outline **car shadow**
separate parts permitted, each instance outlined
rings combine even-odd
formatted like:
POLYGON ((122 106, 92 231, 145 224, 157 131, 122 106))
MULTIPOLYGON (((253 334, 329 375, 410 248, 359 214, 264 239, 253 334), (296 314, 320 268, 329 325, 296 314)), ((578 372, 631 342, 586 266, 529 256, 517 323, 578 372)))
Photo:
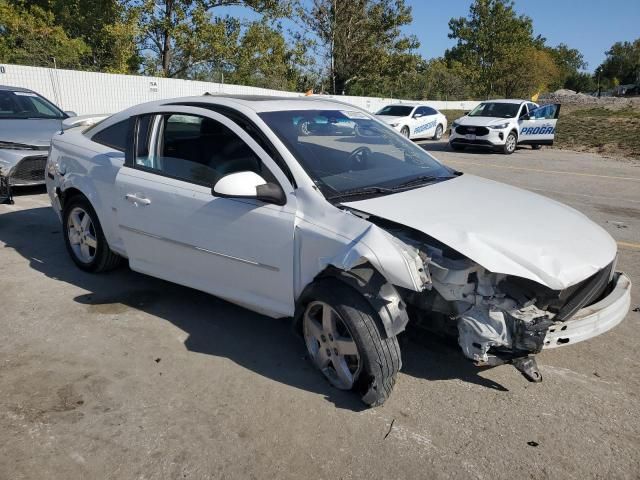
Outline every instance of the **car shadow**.
MULTIPOLYGON (((202 292, 134 272, 125 266, 108 273, 96 275, 81 271, 74 265, 64 247, 61 226, 53 210, 47 207, 8 212, 0 215, 0 240, 30 262, 30 267, 54 280, 68 283, 90 292, 73 298, 76 302, 85 305, 89 314, 118 314, 130 309, 138 310, 170 322, 189 335, 183 344, 190 351, 226 358, 260 375, 291 386, 322 395, 339 408, 361 412, 365 407, 355 395, 331 387, 321 374, 306 359, 306 350, 302 341, 292 330, 290 319, 275 320, 248 310, 202 292)), ((460 379, 490 388, 498 388, 490 381, 478 376, 478 370, 460 357, 460 353, 433 345, 433 350, 409 341, 403 348, 403 373, 431 380, 460 379)))

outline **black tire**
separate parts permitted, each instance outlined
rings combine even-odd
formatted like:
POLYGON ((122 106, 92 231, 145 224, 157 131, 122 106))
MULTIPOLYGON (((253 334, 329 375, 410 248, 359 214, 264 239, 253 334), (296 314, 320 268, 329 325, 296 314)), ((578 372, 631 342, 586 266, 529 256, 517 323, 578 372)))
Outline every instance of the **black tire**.
POLYGON ((515 151, 517 147, 517 135, 515 131, 511 131, 507 136, 506 140, 505 138, 505 143, 502 150, 504 154, 509 155, 515 152, 515 151))
POLYGON ((438 124, 435 131, 434 136, 431 138, 434 140, 439 140, 442 138, 444 130, 443 131, 443 126, 442 124, 438 124))
MULTIPOLYGON (((322 302, 328 304, 339 316, 356 345, 360 359, 359 373, 355 379, 352 390, 358 394, 363 402, 372 407, 382 405, 389 397, 395 384, 397 374, 401 367, 401 355, 397 337, 383 338, 380 329, 381 321, 377 314, 360 292, 338 280, 332 279, 323 279, 315 283, 305 294, 303 301, 302 312, 306 313, 307 309, 316 302, 322 302)), ((305 319, 301 318, 301 328, 305 319)))
POLYGON ((533 144, 535 145, 531 145, 532 150, 537 150, 541 149, 542 146, 538 144, 533 144))
POLYGON ((465 148, 465 146, 453 143, 449 143, 450 148, 455 151, 463 151, 465 148))
POLYGON ((409 127, 405 126, 403 127, 402 127, 400 132, 405 138, 409 138, 410 136, 410 132, 409 127))
POLYGON ((111 270, 120 265, 122 258, 111 250, 108 245, 96 213, 89 201, 83 195, 76 195, 65 201, 62 215, 63 221, 63 234, 67 250, 73 261, 80 269, 91 272, 97 273, 111 270), (88 214, 91 221, 97 242, 97 246, 92 260, 86 262, 79 258, 72 247, 69 232, 69 224, 71 212, 79 208, 88 214))

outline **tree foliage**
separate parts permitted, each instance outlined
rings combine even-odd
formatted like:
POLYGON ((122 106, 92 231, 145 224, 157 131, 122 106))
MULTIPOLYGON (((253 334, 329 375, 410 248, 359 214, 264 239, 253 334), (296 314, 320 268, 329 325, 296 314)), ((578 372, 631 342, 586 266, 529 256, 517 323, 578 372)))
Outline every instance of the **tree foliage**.
POLYGON ((630 42, 628 41, 615 43, 606 53, 607 57, 599 68, 602 74, 603 78, 608 80, 612 84, 631 84, 635 83, 640 84, 640 38, 630 42))
POLYGON ((328 91, 335 94, 348 93, 357 94, 364 91, 373 90, 380 94, 393 94, 395 84, 401 76, 415 74, 417 65, 421 58, 411 52, 420 46, 415 36, 404 36, 400 29, 412 21, 411 8, 405 5, 404 0, 312 0, 309 6, 304 6, 297 11, 307 27, 317 48, 319 54, 324 61, 324 68, 328 81, 328 91))
POLYGON ((35 5, 28 7, 0 0, 0 62, 26 64, 37 66, 52 66, 55 60, 58 66, 69 68, 82 68, 84 58, 91 50, 82 39, 71 38, 61 26, 56 24, 53 13, 46 11, 40 7, 35 5))
MULTIPOLYGON (((133 72, 137 70, 139 61, 135 38, 137 20, 136 11, 128 8, 117 0, 33 0, 26 2, 18 0, 11 0, 8 2, 18 9, 23 11, 27 18, 34 15, 40 19, 44 13, 52 26, 61 30, 68 39, 85 46, 78 63, 78 68, 119 73, 133 72)), ((59 64, 69 64, 64 55, 59 55, 59 64)))

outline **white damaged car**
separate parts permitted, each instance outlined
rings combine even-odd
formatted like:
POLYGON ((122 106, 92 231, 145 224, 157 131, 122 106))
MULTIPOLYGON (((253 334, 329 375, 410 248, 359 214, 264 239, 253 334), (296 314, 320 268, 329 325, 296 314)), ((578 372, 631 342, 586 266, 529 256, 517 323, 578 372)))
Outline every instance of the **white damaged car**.
POLYGON ((402 362, 397 336, 410 326, 457 336, 463 354, 477 365, 513 364, 532 382, 542 379, 533 356, 543 349, 570 345, 599 335, 623 321, 630 305, 630 281, 616 269, 617 244, 604 230, 577 211, 536 194, 448 168, 367 113, 345 104, 321 99, 205 96, 156 101, 131 108, 88 128, 78 126, 54 137, 47 165, 47 188, 53 207, 62 221, 66 246, 77 267, 94 273, 114 268, 124 259, 136 271, 205 291, 271 317, 292 317, 314 365, 339 389, 354 390, 367 405, 381 405, 390 394, 402 362), (319 124, 301 133, 300 117, 319 124))
POLYGON ((375 114, 378 119, 387 124, 407 138, 413 139, 423 139, 427 138, 438 140, 442 137, 443 133, 447 128, 447 120, 444 114, 433 108, 427 105, 406 103, 386 105, 375 114))

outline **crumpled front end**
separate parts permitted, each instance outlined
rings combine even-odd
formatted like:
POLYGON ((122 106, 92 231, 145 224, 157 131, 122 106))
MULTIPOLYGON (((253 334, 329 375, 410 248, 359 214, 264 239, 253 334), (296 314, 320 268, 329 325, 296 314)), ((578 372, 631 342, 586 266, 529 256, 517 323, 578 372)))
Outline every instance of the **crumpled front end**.
POLYGON ((395 236, 420 250, 431 281, 430 288, 422 292, 402 290, 404 300, 413 310, 412 321, 429 330, 448 331, 457 336, 463 354, 478 366, 490 366, 511 363, 530 381, 540 381, 542 377, 532 356, 544 349, 575 343, 594 337, 612 328, 624 319, 630 304, 630 281, 624 274, 615 271, 615 261, 588 278, 562 290, 554 290, 530 280, 510 275, 494 273, 435 240, 413 231, 396 227, 389 230, 395 236))

